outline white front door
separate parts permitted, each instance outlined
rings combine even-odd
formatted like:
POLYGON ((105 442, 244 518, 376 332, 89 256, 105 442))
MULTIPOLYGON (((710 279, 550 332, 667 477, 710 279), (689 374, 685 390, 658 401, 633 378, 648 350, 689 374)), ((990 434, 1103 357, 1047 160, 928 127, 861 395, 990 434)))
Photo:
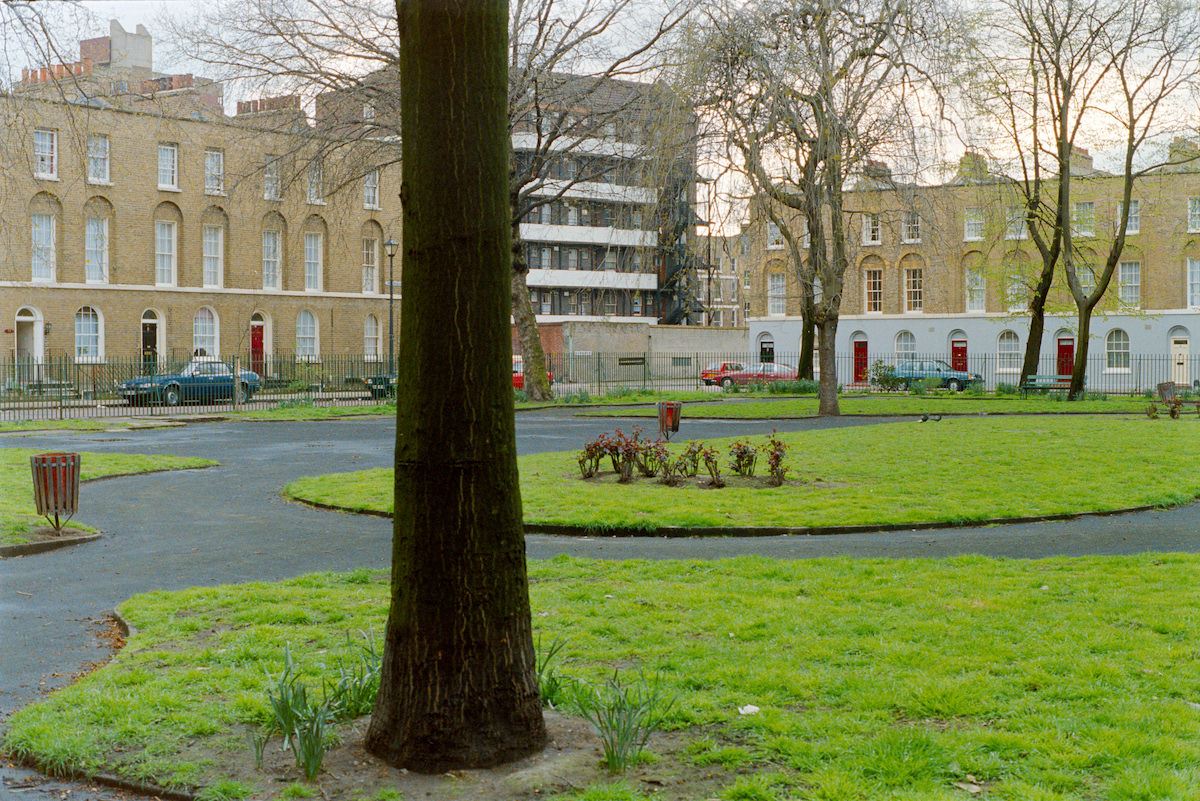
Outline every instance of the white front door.
POLYGON ((1178 386, 1183 387, 1190 386, 1189 357, 1189 339, 1185 337, 1172 337, 1170 349, 1171 371, 1171 380, 1178 386))

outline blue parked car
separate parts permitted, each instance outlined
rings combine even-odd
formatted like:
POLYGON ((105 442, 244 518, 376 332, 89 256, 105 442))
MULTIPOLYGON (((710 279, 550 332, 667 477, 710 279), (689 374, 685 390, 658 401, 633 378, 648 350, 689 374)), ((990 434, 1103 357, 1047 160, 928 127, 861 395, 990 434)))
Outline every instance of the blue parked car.
POLYGON ((935 378, 940 380, 939 386, 954 392, 962 391, 968 386, 982 381, 980 376, 965 371, 955 370, 950 364, 940 360, 908 360, 897 363, 894 374, 903 382, 902 387, 907 389, 910 384, 918 382, 926 378, 935 378))
POLYGON ((189 402, 212 403, 233 400, 235 391, 239 392, 239 402, 246 403, 261 388, 258 374, 248 370, 240 370, 236 380, 232 369, 228 363, 214 357, 198 357, 179 369, 167 368, 155 375, 139 376, 120 384, 117 389, 130 405, 145 405, 151 403, 160 403, 167 406, 175 406, 189 402))

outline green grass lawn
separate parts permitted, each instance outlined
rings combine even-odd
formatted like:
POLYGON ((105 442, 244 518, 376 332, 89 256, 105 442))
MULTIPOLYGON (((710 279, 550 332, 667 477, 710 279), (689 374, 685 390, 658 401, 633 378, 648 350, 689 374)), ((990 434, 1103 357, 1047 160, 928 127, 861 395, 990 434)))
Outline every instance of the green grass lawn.
MULTIPOLYGON (((1054 396, 1032 396, 1023 399, 1011 396, 973 396, 961 394, 934 393, 922 396, 908 394, 886 395, 843 395, 838 399, 841 414, 872 416, 938 414, 1066 414, 1114 412, 1143 413, 1151 401, 1143 397, 1111 396, 1103 400, 1083 400, 1069 403, 1054 396)), ((741 419, 807 417, 817 415, 817 400, 813 396, 766 400, 759 396, 734 395, 725 395, 720 403, 688 403, 683 410, 684 425, 688 418, 732 418, 741 419), (761 399, 732 402, 742 397, 755 397, 761 399)), ((656 408, 650 406, 637 410, 591 409, 580 413, 593 416, 656 416, 656 408)))
MULTIPOLYGON (((654 676, 677 701, 667 723, 676 744, 613 785, 583 787, 559 799, 823 799, 827 801, 956 801, 972 797, 957 785, 976 786, 985 798, 1025 801, 1200 800, 1200 678, 1196 670, 1200 623, 1200 556, 1169 555, 1017 561, 966 557, 944 560, 881 560, 609 562, 560 558, 530 564, 533 621, 539 642, 566 641, 554 670, 567 679, 598 683, 618 666, 627 680, 654 676), (738 714, 749 703, 761 711, 738 714)), ((277 798, 286 791, 274 774, 256 771, 248 735, 268 719, 267 674, 281 671, 286 643, 315 686, 348 651, 346 631, 383 631, 387 592, 384 576, 360 572, 316 575, 284 582, 149 593, 123 603, 121 611, 139 631, 109 665, 9 718, 4 746, 51 769, 101 771, 176 786, 221 788, 208 798, 277 798)), ((470 777, 445 780, 460 790, 469 789, 470 777)))
MULTIPOLYGON (((520 457, 521 490, 526 523, 578 525, 601 531, 613 527, 653 528, 663 526, 773 526, 788 527, 907 524, 938 521, 965 522, 1006 517, 1101 511, 1148 505, 1170 506, 1188 502, 1200 495, 1200 421, 1108 416, 1041 417, 947 418, 937 423, 901 423, 779 435, 789 446, 790 478, 783 487, 767 487, 764 480, 730 478, 729 487, 717 490, 699 486, 707 480, 691 480, 682 487, 667 487, 650 478, 619 485, 605 459, 603 475, 582 480, 576 465, 577 451, 520 457)), ((392 474, 390 468, 301 479, 284 490, 291 497, 358 511, 392 512, 392 474)), ((725 452, 729 441, 711 440, 725 452)))
MULTIPOLYGON (((29 457, 40 452, 32 449, 0 449, 0 545, 10 545, 28 542, 30 529, 47 524, 45 520, 36 515, 33 498, 31 469, 29 457)), ((92 479, 160 470, 169 470, 208 466, 216 463, 210 460, 186 457, 88 453, 81 453, 81 478, 85 481, 92 479)), ((72 519, 72 527, 88 528, 72 519)), ((87 510, 83 508, 82 513, 85 518, 87 510)))

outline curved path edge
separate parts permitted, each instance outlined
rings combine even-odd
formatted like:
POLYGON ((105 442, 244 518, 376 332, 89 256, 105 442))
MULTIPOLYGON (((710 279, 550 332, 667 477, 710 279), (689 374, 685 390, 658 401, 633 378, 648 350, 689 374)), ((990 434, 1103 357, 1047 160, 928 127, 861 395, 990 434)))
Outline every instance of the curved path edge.
POLYGON ((0 546, 0 558, 6 558, 23 556, 41 553, 92 541, 103 536, 98 532, 87 533, 82 531, 79 535, 64 536, 59 538, 4 546, 0 546))
MULTIPOLYGON (((1181 507, 1189 504, 1179 504, 1171 506, 1145 505, 1108 510, 1060 513, 1043 515, 1015 516, 959 521, 937 521, 906 523, 829 526, 773 527, 751 526, 742 527, 722 526, 674 527, 593 526, 560 524, 525 524, 525 533, 558 536, 582 536, 684 538, 693 537, 738 537, 825 536, 882 532, 984 527, 995 525, 1033 523, 1077 519, 1089 517, 1104 517, 1181 507)), ((310 500, 285 494, 287 500, 310 507, 390 519, 392 514, 375 510, 358 510, 342 506, 310 500)), ((1195 502, 1200 496, 1196 496, 1191 502, 1195 502)))

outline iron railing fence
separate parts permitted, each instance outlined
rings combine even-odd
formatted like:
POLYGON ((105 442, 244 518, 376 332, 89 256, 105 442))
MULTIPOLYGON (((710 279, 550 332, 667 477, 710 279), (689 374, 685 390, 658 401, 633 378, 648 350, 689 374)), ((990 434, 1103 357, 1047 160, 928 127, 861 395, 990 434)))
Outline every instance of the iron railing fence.
MULTIPOLYGON (((286 405, 349 405, 389 403, 389 396, 378 390, 391 384, 386 362, 355 356, 323 356, 318 360, 287 354, 257 357, 247 354, 221 359, 234 368, 255 372, 258 386, 248 401, 229 390, 182 392, 177 406, 165 393, 144 397, 145 403, 130 403, 120 384, 141 376, 175 374, 189 362, 150 362, 139 359, 112 359, 102 362, 81 362, 65 357, 41 360, 0 361, 0 421, 143 415, 171 415, 183 412, 223 412, 243 408, 258 409, 286 405)), ((559 397, 587 394, 596 397, 628 389, 720 392, 720 386, 704 386, 699 375, 708 366, 731 362, 749 365, 758 361, 757 355, 740 352, 547 353, 547 366, 554 376, 553 393, 559 397)), ((1200 394, 1200 356, 1100 352, 1089 356, 1085 390, 1093 393, 1137 395, 1153 392, 1159 382, 1174 381, 1179 388, 1200 394)), ((955 368, 964 364, 943 354, 871 355, 840 353, 835 358, 838 381, 845 391, 878 391, 868 379, 876 361, 893 367, 906 360, 945 362, 955 368)), ((978 377, 984 390, 992 392, 1006 384, 1015 391, 1019 375, 1021 355, 973 354, 966 356, 966 371, 978 377)), ((1058 375, 1062 366, 1051 356, 1040 363, 1038 374, 1058 375)), ((797 354, 776 352, 774 362, 797 366, 797 354)))
POLYGON ((220 358, 230 368, 226 374, 175 379, 190 361, 111 359, 102 362, 82 361, 64 357, 41 360, 0 361, 0 421, 34 420, 88 417, 170 415, 186 412, 224 412, 240 408, 271 408, 282 404, 333 405, 381 404, 389 402, 387 395, 372 389, 372 377, 376 388, 388 386, 387 362, 366 359, 361 356, 324 356, 317 360, 281 354, 253 357, 246 355, 220 358), (132 397, 125 394, 122 383, 155 375, 155 389, 132 397), (249 398, 234 389, 233 372, 251 371, 256 377, 237 381, 249 390, 249 398), (179 387, 177 396, 167 392, 172 383, 179 387))
MULTIPOLYGON (((699 375, 704 368, 730 362, 748 365, 761 361, 758 354, 742 352, 652 352, 547 354, 548 366, 555 378, 554 391, 557 396, 581 393, 598 396, 625 387, 661 390, 692 390, 703 388, 699 375)), ((1200 391, 1200 356, 1175 357, 1167 354, 1107 353, 1103 351, 1088 355, 1085 391, 1121 395, 1137 395, 1153 391, 1159 382, 1171 381, 1190 391, 1200 391)), ((880 389, 869 382, 871 367, 877 362, 895 368, 903 361, 939 361, 978 377, 985 391, 993 392, 1004 385, 1016 387, 1024 354, 968 354, 964 362, 943 353, 867 355, 841 352, 834 357, 838 383, 847 391, 872 391, 880 389)), ((1058 375, 1069 367, 1052 356, 1042 358, 1037 375, 1058 375)), ((773 361, 795 367, 799 364, 798 353, 776 352, 773 361)), ((820 367, 814 358, 814 377, 819 377, 820 367)))

